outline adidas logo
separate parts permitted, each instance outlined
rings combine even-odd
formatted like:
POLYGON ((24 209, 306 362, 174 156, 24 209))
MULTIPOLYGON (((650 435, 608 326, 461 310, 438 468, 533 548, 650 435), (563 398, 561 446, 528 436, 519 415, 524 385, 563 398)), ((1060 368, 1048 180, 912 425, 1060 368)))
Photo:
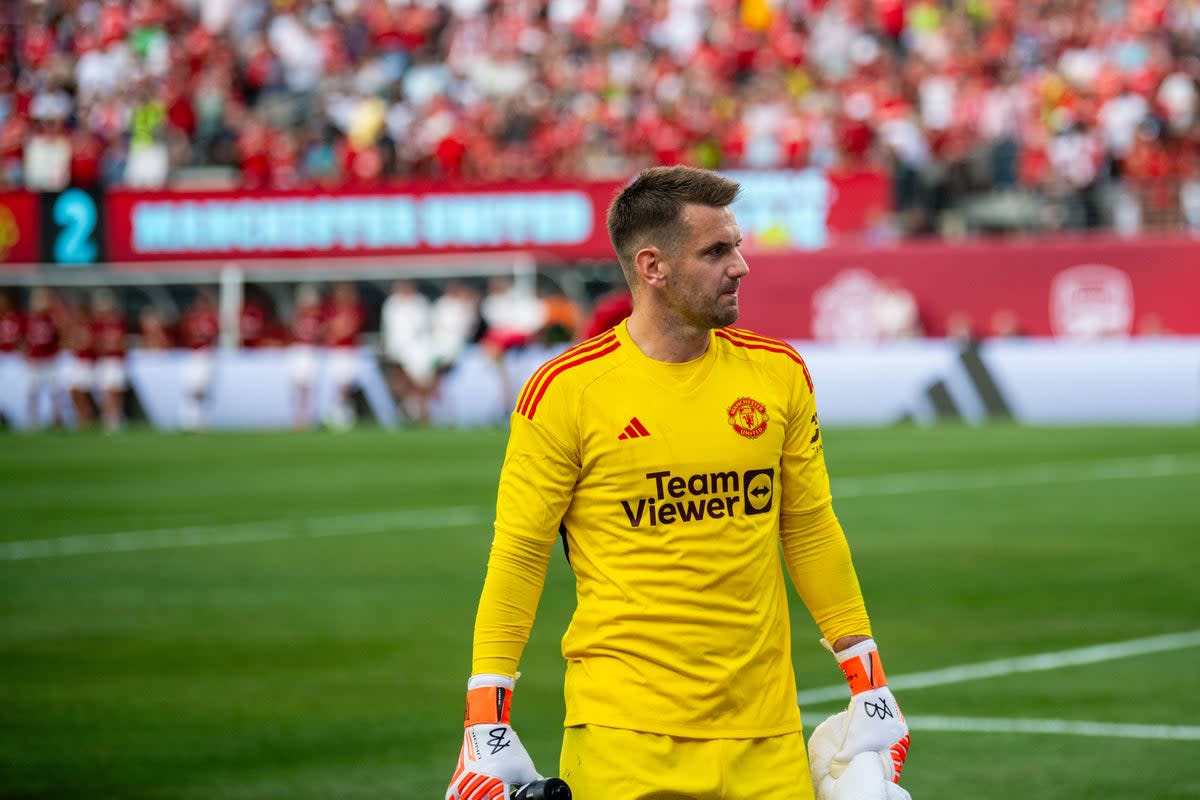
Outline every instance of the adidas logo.
POLYGON ((637 417, 633 417, 625 427, 624 431, 618 436, 618 440, 622 440, 633 439, 650 436, 650 433, 637 417))

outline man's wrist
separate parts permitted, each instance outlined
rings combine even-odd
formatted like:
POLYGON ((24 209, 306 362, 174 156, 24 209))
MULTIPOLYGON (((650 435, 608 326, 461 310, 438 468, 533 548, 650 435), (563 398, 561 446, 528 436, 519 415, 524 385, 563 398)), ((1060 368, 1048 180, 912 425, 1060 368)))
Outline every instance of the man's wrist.
POLYGON ((474 674, 468 679, 467 689, 470 690, 482 687, 491 686, 506 688, 511 691, 515 688, 516 677, 499 674, 474 674))
POLYGON ((877 646, 871 637, 861 636, 841 637, 833 646, 823 639, 822 642, 836 658, 850 688, 852 696, 874 689, 885 687, 887 683, 881 662, 877 646))
POLYGON ((869 641, 873 638, 868 635, 852 635, 841 637, 832 644, 832 650, 836 655, 856 645, 865 641, 869 641))
POLYGON ((504 687, 485 685, 468 689, 466 696, 466 706, 464 718, 464 727, 482 724, 495 724, 510 725, 512 690, 504 687))

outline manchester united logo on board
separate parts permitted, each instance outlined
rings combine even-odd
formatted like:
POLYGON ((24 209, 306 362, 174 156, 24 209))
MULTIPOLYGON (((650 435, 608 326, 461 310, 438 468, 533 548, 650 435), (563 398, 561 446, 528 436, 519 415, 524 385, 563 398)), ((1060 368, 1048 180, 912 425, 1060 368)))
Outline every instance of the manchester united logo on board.
POLYGON ((747 438, 756 438, 764 432, 767 426, 768 415, 764 405, 750 397, 741 397, 733 402, 728 411, 728 421, 738 434, 747 438))

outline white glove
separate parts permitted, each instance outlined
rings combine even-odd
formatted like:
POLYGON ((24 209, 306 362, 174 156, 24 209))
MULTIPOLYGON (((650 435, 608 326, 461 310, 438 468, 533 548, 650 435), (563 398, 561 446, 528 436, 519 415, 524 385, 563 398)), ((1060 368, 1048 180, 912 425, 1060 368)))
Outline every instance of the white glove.
POLYGON ((821 643, 835 655, 851 689, 851 699, 847 709, 843 735, 838 749, 830 761, 829 771, 835 779, 840 778, 854 757, 862 753, 877 753, 883 763, 885 779, 897 783, 908 753, 910 740, 909 729, 891 691, 887 686, 877 647, 872 639, 868 639, 836 653, 826 640, 821 643))
POLYGON ((514 678, 495 675, 476 675, 468 683, 464 738, 457 766, 445 795, 445 800, 509 800, 509 787, 521 786, 542 778, 510 723, 511 694, 515 684, 514 678))
POLYGON ((820 724, 809 739, 808 750, 810 768, 817 800, 912 800, 908 792, 885 777, 885 763, 890 763, 890 758, 885 759, 881 753, 861 753, 853 758, 836 780, 830 772, 832 760, 839 750, 845 735, 847 712, 843 711, 830 717, 820 724))

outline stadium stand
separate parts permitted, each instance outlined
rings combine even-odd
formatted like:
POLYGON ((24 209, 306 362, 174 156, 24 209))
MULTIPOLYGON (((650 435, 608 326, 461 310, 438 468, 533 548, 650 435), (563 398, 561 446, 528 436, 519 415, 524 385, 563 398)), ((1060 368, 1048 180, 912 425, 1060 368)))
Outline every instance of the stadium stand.
MULTIPOLYGON (((91 364, 88 347, 64 321, 91 288, 113 291, 129 336, 130 366, 163 364, 142 354, 186 348, 195 295, 212 291, 204 348, 256 355, 296 379, 278 355, 323 344, 331 310, 327 296, 309 309, 312 343, 294 329, 297 295, 351 283, 362 303, 342 360, 362 385, 324 388, 307 353, 294 424, 307 427, 330 391, 343 418, 390 386, 410 421, 438 416, 429 393, 466 356, 501 389, 476 395, 506 397, 523 369, 522 353, 586 336, 628 314, 628 301, 603 236, 603 207, 612 188, 645 165, 687 163, 727 170, 751 187, 740 213, 755 266, 744 322, 774 335, 852 341, 940 337, 1172 335, 1192 333, 1195 321, 1179 300, 1200 231, 1200 7, 1166 0, 46 0, 0 7, 0 260, 13 269, 0 278, 0 368, 50 360, 29 337, 37 286, 55 288, 54 344, 77 366, 91 364), (384 300, 397 279, 412 282, 433 319, 415 371, 423 395, 362 366, 374 353, 394 368, 404 345, 385 346, 384 300), (400 212, 410 212, 411 240, 379 243, 373 237, 400 212), (260 229, 314 231, 315 246, 257 238, 260 229), (1016 258, 1024 271, 1020 290, 989 281, 1016 258), (522 303, 499 303, 487 287, 516 280, 522 303), (230 210, 220 223, 187 213, 206 204, 230 210), (310 223, 273 224, 296 209, 312 211, 310 223), (500 227, 437 227, 474 216, 500 227), (791 270, 791 254, 802 251, 806 270, 791 270)), ((38 417, 22 389, 7 416, 38 417)), ((83 392, 87 370, 76 368, 62 382, 83 392)), ((207 391, 214 372, 193 369, 207 391)))
POLYGON ((478 181, 622 177, 647 164, 682 162, 725 168, 873 166, 890 171, 894 181, 900 234, 1099 227, 1103 224, 1200 227, 1198 92, 1200 14, 1192 4, 1152 0, 976 0, 971 2, 920 0, 595 0, 392 2, 381 0, 197 0, 110 2, 5 3, 0 48, 0 180, 8 187, 215 185, 248 187, 373 186, 419 178, 478 181))

